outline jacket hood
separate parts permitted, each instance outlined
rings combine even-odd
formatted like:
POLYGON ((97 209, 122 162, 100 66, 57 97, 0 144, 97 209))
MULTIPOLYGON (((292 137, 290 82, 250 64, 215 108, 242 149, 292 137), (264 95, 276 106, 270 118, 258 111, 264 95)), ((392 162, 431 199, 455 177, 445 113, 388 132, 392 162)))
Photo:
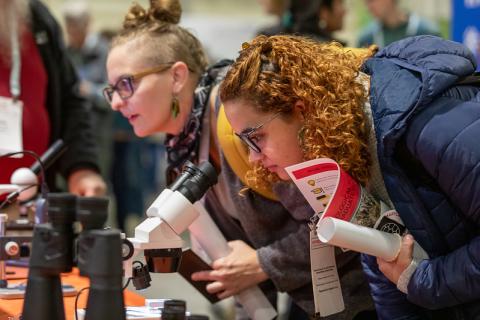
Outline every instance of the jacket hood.
POLYGON ((447 88, 451 86, 464 77, 472 74, 476 68, 475 58, 468 48, 459 43, 432 36, 418 36, 401 40, 386 47, 364 63, 362 70, 371 76, 370 95, 370 100, 375 121, 375 126, 378 130, 377 139, 380 148, 384 147, 387 155, 392 153, 396 141, 402 135, 408 122, 412 115, 420 111, 437 96, 447 88))
POLYGON ((426 91, 426 97, 433 97, 454 83, 460 78, 475 72, 476 64, 474 56, 468 48, 459 43, 443 39, 433 36, 418 36, 409 38, 396 42, 380 51, 375 57, 380 59, 385 58, 393 60, 392 62, 396 63, 405 68, 421 72, 423 85, 426 91))

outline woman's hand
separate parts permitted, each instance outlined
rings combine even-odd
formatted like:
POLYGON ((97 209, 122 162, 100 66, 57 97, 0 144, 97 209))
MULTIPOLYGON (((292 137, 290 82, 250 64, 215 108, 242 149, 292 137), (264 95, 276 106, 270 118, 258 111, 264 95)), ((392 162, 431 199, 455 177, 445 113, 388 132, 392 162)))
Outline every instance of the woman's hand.
POLYGON ((403 272, 410 264, 412 260, 414 240, 413 235, 408 234, 403 237, 400 251, 396 259, 390 262, 388 262, 380 258, 377 258, 377 262, 380 270, 389 280, 396 284, 397 284, 400 276, 403 272))
POLYGON ((206 286, 207 291, 212 294, 216 294, 219 299, 223 299, 235 295, 244 290, 268 279, 268 275, 261 269, 256 252, 256 251, 244 242, 239 240, 228 242, 232 250, 227 256, 216 260, 212 263, 213 271, 201 271, 192 274, 192 280, 197 281, 213 281, 206 286))

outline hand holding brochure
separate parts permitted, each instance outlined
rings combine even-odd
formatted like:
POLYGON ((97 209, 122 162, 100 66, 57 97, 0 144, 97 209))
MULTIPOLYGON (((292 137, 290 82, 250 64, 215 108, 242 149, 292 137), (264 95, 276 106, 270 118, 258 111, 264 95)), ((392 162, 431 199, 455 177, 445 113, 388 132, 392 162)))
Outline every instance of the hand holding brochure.
POLYGON ((379 257, 387 261, 391 261, 395 260, 400 250, 401 244, 401 238, 399 234, 393 233, 388 233, 371 228, 361 226, 328 216, 320 221, 317 228, 317 234, 320 241, 344 248, 350 249, 356 251, 379 257))
MULTIPOLYGON (((312 220, 318 236, 321 241, 345 248, 381 257, 388 261, 394 260, 398 254, 400 237, 405 233, 406 229, 396 210, 389 210, 384 203, 376 199, 364 188, 344 171, 334 160, 326 158, 312 160, 288 167, 287 171, 294 182, 316 213, 312 220), (391 234, 398 234, 392 237, 391 234)), ((416 242, 415 244, 417 252, 421 249, 416 242)))
MULTIPOLYGON (((320 241, 333 245, 382 258, 386 261, 391 261, 395 260, 400 250, 402 241, 399 233, 390 233, 371 228, 361 226, 331 217, 327 217, 320 221, 317 228, 317 234, 320 241)), ((414 241, 413 254, 413 259, 420 261, 424 259, 428 259, 428 255, 418 243, 414 241)))
MULTIPOLYGON (((395 260, 400 250, 401 244, 401 236, 407 231, 398 213, 390 208, 384 203, 375 198, 364 188, 344 171, 334 159, 322 158, 308 161, 285 168, 292 180, 315 212, 310 222, 310 252, 315 308, 317 315, 324 316, 343 311, 343 301, 338 274, 332 248, 324 243, 380 257, 388 261, 395 260)), ((429 257, 424 250, 415 242, 413 255, 415 260, 421 260, 429 257)))

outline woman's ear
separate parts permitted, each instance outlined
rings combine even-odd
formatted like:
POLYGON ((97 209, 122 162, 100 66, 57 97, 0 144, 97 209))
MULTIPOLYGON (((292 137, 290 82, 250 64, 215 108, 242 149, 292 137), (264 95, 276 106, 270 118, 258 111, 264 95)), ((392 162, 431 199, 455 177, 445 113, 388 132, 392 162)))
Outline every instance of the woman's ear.
POLYGON ((294 105, 293 110, 294 115, 299 117, 302 120, 306 119, 305 118, 305 114, 306 108, 304 102, 300 100, 297 100, 294 105))
POLYGON ((172 88, 174 93, 178 94, 183 88, 187 82, 189 78, 190 72, 187 65, 183 62, 182 61, 178 61, 173 64, 171 68, 171 72, 173 77, 173 84, 172 88))

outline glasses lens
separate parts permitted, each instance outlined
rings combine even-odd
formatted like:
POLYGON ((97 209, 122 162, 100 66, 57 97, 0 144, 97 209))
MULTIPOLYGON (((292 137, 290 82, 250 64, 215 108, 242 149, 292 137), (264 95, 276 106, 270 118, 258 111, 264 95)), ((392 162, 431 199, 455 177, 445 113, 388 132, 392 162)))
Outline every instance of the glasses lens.
POLYGON ((260 153, 261 150, 249 136, 244 134, 236 134, 249 148, 258 153, 260 153))
POLYGON ((261 150, 256 144, 253 140, 249 139, 251 138, 247 136, 246 138, 245 136, 245 141, 250 148, 254 151, 258 153, 262 152, 261 151, 261 150))
POLYGON ((110 87, 107 87, 103 89, 103 94, 105 99, 106 99, 108 103, 111 103, 114 89, 110 87))
POLYGON ((128 98, 132 96, 134 91, 131 77, 127 77, 129 78, 120 78, 116 85, 116 89, 121 98, 124 99, 128 98))

